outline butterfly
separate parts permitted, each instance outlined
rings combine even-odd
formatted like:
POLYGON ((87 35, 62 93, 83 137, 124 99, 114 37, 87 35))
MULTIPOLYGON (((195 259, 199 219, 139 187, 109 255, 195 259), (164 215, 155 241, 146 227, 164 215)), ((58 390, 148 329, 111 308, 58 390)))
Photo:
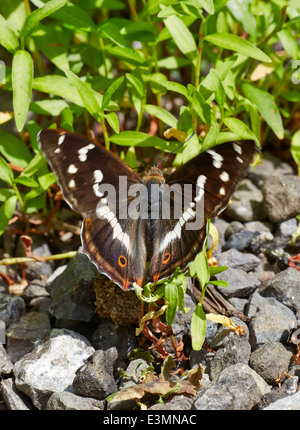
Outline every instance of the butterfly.
POLYGON ((141 286, 147 281, 155 283, 172 275, 178 266, 185 273, 189 265, 202 250, 207 236, 207 219, 215 218, 226 208, 232 194, 243 177, 253 158, 256 148, 253 141, 227 142, 201 153, 166 177, 157 166, 153 167, 142 177, 119 158, 99 145, 81 136, 60 129, 56 130, 45 129, 39 133, 38 140, 40 147, 50 166, 56 175, 64 197, 73 210, 84 216, 81 238, 84 251, 100 272, 106 275, 124 290, 132 290, 134 282, 141 286), (200 207, 202 216, 197 217, 196 206, 200 207))

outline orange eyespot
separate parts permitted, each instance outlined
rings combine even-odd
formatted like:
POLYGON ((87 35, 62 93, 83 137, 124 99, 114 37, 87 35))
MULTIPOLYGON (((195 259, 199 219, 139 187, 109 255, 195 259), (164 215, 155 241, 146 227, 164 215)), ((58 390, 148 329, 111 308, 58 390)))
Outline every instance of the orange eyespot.
POLYGON ((123 268, 127 266, 127 260, 125 256, 124 255, 120 255, 118 259, 118 262, 119 266, 123 268))
POLYGON ((162 259, 162 263, 165 264, 169 262, 171 256, 169 252, 164 254, 162 259))

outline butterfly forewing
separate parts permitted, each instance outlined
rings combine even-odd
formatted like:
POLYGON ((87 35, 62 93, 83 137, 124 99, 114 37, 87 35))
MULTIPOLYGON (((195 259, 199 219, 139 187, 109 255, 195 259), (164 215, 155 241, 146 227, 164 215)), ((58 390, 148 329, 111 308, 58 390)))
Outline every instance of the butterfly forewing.
POLYGON ((98 268, 100 272, 104 273, 125 290, 132 286, 133 282, 143 283, 146 270, 146 247, 145 220, 134 220, 130 218, 120 219, 118 202, 123 201, 123 207, 128 205, 127 195, 128 188, 133 184, 141 184, 141 178, 136 172, 111 153, 100 146, 80 136, 60 130, 42 130, 38 138, 41 148, 57 177, 65 199, 75 211, 85 215, 82 231, 82 241, 84 250, 98 268), (108 193, 104 193, 100 187, 103 184, 111 186, 115 193, 112 200, 108 193))

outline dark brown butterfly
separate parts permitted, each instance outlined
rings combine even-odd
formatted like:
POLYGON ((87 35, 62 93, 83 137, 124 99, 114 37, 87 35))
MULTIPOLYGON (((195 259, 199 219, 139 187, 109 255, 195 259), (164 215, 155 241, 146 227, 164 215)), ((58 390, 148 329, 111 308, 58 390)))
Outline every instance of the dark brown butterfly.
POLYGON ((102 147, 80 136, 61 130, 42 130, 38 138, 41 148, 57 177, 65 199, 74 210, 84 215, 82 234, 83 249, 100 271, 110 278, 124 290, 131 289, 134 282, 142 286, 146 280, 153 282, 170 277, 178 266, 184 272, 202 249, 207 235, 206 228, 207 220, 215 217, 225 209, 235 188, 242 178, 252 159, 255 151, 255 143, 250 141, 224 143, 195 157, 166 178, 158 167, 151 168, 146 175, 142 177, 121 160, 102 147), (196 228, 193 223, 197 221, 196 204, 203 210, 196 228), (184 203, 179 206, 178 202, 184 203))

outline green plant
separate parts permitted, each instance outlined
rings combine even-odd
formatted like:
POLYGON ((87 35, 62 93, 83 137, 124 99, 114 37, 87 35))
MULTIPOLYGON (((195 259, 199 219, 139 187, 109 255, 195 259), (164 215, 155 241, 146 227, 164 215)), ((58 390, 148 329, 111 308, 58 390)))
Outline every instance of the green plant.
MULTIPOLYGON (((55 180, 37 146, 36 135, 41 128, 61 126, 68 130, 89 134, 95 123, 98 136, 107 148, 116 152, 134 168, 145 158, 153 158, 157 152, 170 152, 179 146, 176 139, 182 142, 196 131, 192 138, 176 152, 172 165, 177 166, 189 160, 200 152, 220 143, 237 139, 254 139, 258 146, 272 150, 291 145, 291 153, 299 168, 299 95, 295 63, 299 58, 299 46, 300 8, 297 0, 255 0, 190 0, 186 1, 84 0, 73 1, 61 0, 10 0, 0 0, 0 36, 1 54, 5 64, 6 78, 2 83, 2 92, 12 96, 14 121, 18 132, 0 130, 0 173, 2 181, 0 191, 0 235, 4 232, 17 206, 29 229, 31 213, 40 211, 47 213, 53 202, 47 193, 55 180), (175 141, 166 141, 166 137, 175 136, 175 141), (27 122, 28 111, 33 118, 27 122)), ((178 306, 183 309, 184 277, 177 273, 172 279, 161 286, 154 293, 147 286, 143 293, 146 298, 161 291, 168 302, 167 320, 170 325, 178 306)), ((193 274, 199 277, 203 296, 207 284, 216 269, 208 268, 205 252, 196 261, 193 274)), ((205 324, 200 301, 193 319, 194 330, 203 334, 196 347, 201 347, 205 324)), ((2 105, 3 114, 0 119, 7 126, 12 125, 12 117, 2 105)))

